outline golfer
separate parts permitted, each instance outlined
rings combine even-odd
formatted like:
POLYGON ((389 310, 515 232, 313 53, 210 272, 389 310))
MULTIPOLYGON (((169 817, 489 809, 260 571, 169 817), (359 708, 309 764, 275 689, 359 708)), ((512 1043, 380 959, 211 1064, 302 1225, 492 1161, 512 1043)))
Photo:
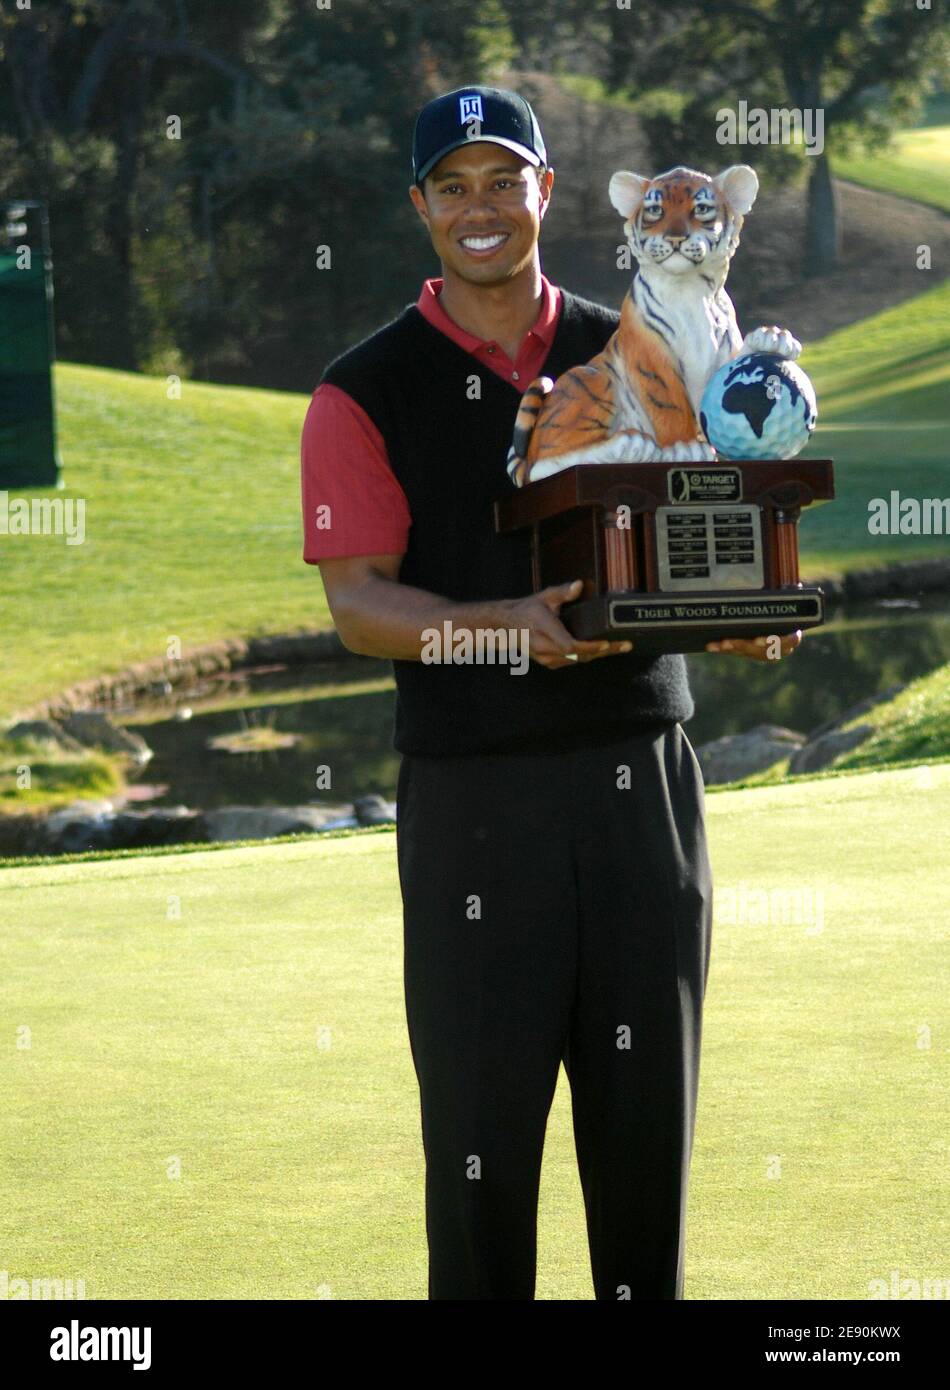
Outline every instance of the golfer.
MULTIPOLYGON (((402 756, 397 787, 397 853, 404 917, 405 995, 410 1046, 420 1089, 430 1300, 531 1299, 535 1296, 537 1203, 546 1123, 562 1060, 569 1079, 596 1300, 682 1299, 686 1200, 700 1060, 701 1016, 710 954, 712 893, 699 763, 682 726, 695 710, 682 655, 642 656, 627 642, 576 641, 558 617, 580 582, 532 593, 528 531, 494 534, 492 502, 513 488, 505 464, 521 393, 541 371, 554 378, 602 350, 619 315, 551 283, 541 272, 538 238, 554 185, 539 125, 529 104, 514 92, 473 85, 436 98, 419 112, 413 136, 411 198, 442 268, 396 318, 330 363, 312 397, 301 439, 305 560, 319 565, 336 628, 350 651, 392 660, 397 690, 393 743, 402 756), (478 660, 478 633, 525 633, 530 661, 478 660), (470 640, 469 660, 452 661, 455 641, 470 640), (433 632, 451 644, 433 661, 433 632)), ((713 645, 764 659, 764 639, 713 645)))

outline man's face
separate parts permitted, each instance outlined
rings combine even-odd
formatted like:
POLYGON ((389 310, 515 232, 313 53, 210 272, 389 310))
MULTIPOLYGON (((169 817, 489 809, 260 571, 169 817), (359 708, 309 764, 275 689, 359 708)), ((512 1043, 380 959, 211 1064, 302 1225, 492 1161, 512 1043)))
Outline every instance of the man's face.
POLYGON ((536 167, 514 152, 492 143, 476 141, 448 153, 424 180, 425 195, 414 184, 410 189, 411 199, 429 231, 434 248, 444 266, 469 283, 485 285, 501 283, 519 272, 534 259, 541 223, 549 202, 554 173, 547 169, 539 182, 536 167))

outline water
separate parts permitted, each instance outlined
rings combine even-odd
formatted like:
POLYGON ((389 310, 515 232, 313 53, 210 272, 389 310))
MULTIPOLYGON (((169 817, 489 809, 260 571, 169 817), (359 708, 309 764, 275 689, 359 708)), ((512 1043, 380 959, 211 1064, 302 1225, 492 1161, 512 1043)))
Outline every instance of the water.
POLYGON ((799 648, 789 657, 773 665, 725 655, 703 654, 687 657, 697 713, 686 727, 694 746, 763 723, 781 725, 806 733, 844 713, 850 706, 895 684, 904 684, 950 661, 950 602, 945 595, 929 595, 915 601, 919 607, 905 607, 902 600, 843 608, 829 624, 805 634, 799 648))
MULTIPOLYGON (((183 804, 204 810, 228 804, 281 805, 320 801, 347 802, 372 791, 394 800, 400 758, 391 746, 394 693, 389 662, 365 660, 324 663, 308 668, 268 668, 210 680, 190 691, 175 691, 117 714, 122 723, 143 734, 155 757, 137 773, 138 794, 151 805, 183 804), (209 740, 250 730, 297 736, 294 746, 234 754, 209 747, 209 740), (321 765, 332 769, 332 786, 319 788, 316 776, 321 765)), ((950 660, 950 601, 943 595, 922 597, 913 607, 891 601, 839 609, 827 626, 806 635, 797 652, 778 663, 760 663, 730 655, 699 654, 687 656, 697 713, 685 728, 694 746, 768 722, 806 732, 839 716, 855 703, 890 686, 906 682, 950 660)))

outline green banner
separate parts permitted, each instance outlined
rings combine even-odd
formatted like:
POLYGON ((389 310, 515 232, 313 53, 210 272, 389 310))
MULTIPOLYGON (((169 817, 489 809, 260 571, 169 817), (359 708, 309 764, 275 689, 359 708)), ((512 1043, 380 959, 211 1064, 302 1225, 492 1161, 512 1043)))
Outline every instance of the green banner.
POLYGON ((30 486, 54 486, 58 479, 52 381, 53 343, 49 297, 52 293, 52 280, 41 250, 33 248, 30 268, 18 268, 15 254, 0 252, 0 490, 30 486))

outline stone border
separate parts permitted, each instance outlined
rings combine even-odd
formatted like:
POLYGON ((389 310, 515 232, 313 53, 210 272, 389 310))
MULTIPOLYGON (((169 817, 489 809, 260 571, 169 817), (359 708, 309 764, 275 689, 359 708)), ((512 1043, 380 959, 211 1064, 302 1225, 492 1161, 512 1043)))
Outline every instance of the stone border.
POLYGON ((911 596, 924 592, 950 592, 950 559, 940 558, 931 559, 849 572, 842 576, 809 581, 820 584, 828 598, 850 600, 911 596))
POLYGON ((135 664, 119 672, 79 682, 57 695, 13 716, 13 720, 66 717, 72 712, 92 707, 105 711, 111 706, 122 705, 139 695, 153 693, 156 687, 175 686, 217 673, 273 664, 301 665, 343 657, 360 660, 344 646, 335 629, 242 639, 224 639, 189 651, 178 660, 162 658, 135 664))
MULTIPOLYGON (((177 661, 164 658, 135 664, 122 671, 77 683, 54 697, 15 714, 11 719, 62 718, 74 711, 92 708, 102 709, 126 703, 138 695, 152 693, 155 687, 173 686, 215 673, 271 664, 301 665, 334 659, 366 660, 348 651, 334 628, 244 639, 226 639, 194 649, 177 661)), ((950 559, 941 558, 850 572, 841 577, 817 579, 831 601, 907 596, 923 592, 950 592, 950 559)))

